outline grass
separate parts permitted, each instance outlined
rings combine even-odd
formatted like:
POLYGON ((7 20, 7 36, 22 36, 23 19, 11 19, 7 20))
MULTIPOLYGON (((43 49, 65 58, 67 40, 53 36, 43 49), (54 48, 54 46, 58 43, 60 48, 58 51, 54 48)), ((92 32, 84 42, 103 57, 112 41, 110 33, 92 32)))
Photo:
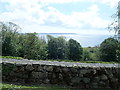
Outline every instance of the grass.
POLYGON ((5 58, 16 59, 24 59, 22 57, 18 57, 8 56, 0 56, 0 58, 5 58))
POLYGON ((62 61, 66 62, 70 62, 83 63, 98 63, 109 64, 113 64, 120 63, 120 62, 111 62, 99 61, 79 61, 67 60, 46 60, 49 61, 57 61, 62 62, 62 61))
MULTIPOLYGON (((84 63, 97 63, 110 64, 114 64, 119 63, 120 65, 120 62, 116 62, 110 61, 112 62, 99 61, 79 61, 67 60, 51 60, 47 59, 49 60, 41 60, 42 61, 54 61, 63 62, 61 61, 67 62, 71 62, 84 63)), ((16 59, 20 60, 21 59, 25 59, 21 57, 6 56, 0 56, 0 58, 5 58, 16 59)), ((37 59, 37 61, 38 61, 38 60, 37 59)), ((39 60, 39 61, 40 61, 40 60, 39 60)))
POLYGON ((41 86, 29 85, 30 86, 26 85, 22 85, 10 84, 4 83, 0 83, 0 86, 3 88, 1 89, 9 88, 10 90, 13 89, 17 89, 21 90, 22 89, 26 89, 31 88, 29 89, 33 88, 31 89, 44 90, 74 90, 69 88, 57 86, 41 86))

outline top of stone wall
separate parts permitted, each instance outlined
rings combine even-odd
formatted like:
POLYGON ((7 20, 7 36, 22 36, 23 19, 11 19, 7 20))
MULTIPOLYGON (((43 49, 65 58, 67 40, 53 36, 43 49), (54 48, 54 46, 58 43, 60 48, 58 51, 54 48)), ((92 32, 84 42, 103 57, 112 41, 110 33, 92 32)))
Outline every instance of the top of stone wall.
POLYGON ((0 63, 9 63, 16 64, 20 65, 18 64, 22 65, 20 64, 24 65, 29 64, 33 64, 48 65, 60 66, 67 67, 88 67, 95 68, 100 67, 104 67, 108 68, 106 67, 110 68, 111 67, 116 68, 120 68, 120 64, 115 63, 117 64, 109 64, 95 63, 83 63, 71 62, 67 62, 61 61, 63 62, 55 61, 47 61, 43 60, 45 61, 39 60, 40 61, 33 60, 23 59, 19 60, 15 59, 7 59, 3 58, 1 59, 0 57, 0 63))

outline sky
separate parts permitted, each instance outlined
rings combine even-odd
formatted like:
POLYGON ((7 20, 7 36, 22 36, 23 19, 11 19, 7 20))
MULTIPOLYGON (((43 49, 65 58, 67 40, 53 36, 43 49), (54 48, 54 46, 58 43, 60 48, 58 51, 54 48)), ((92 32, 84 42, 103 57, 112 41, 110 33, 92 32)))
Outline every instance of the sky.
POLYGON ((18 24, 22 29, 19 31, 25 33, 31 32, 44 33, 73 33, 88 34, 110 35, 114 33, 112 32, 110 32, 106 29, 108 25, 112 22, 113 19, 111 17, 116 11, 117 9, 117 5, 119 0, 0 0, 0 21, 7 22, 12 22, 18 24))

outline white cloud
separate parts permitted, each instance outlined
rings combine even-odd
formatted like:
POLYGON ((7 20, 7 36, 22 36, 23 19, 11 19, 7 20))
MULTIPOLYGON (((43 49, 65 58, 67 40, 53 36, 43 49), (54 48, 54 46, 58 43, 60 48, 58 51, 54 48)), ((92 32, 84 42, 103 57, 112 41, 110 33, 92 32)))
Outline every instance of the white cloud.
POLYGON ((104 4, 107 4, 111 6, 111 8, 112 8, 118 5, 119 0, 102 0, 103 5, 104 4))
POLYGON ((100 2, 104 4, 108 4, 111 8, 116 6, 119 0, 40 0, 41 2, 48 3, 59 3, 64 4, 62 3, 67 3, 80 2, 100 2))
MULTIPOLYGON (((28 32, 32 32, 32 30, 36 30, 37 32, 41 32, 40 29, 43 32, 48 31, 49 27, 50 27, 51 32, 77 32, 81 29, 84 27, 89 26, 91 26, 91 28, 98 29, 102 28, 106 28, 109 23, 109 21, 101 19, 99 15, 99 9, 97 5, 95 4, 88 8, 89 9, 83 12, 73 12, 69 15, 66 15, 61 12, 55 8, 47 5, 47 4, 40 2, 53 2, 60 3, 69 2, 73 2, 73 0, 38 0, 0 0, 3 2, 9 2, 10 5, 6 6, 8 10, 8 12, 6 12, 0 13, 0 21, 10 21, 14 22, 19 25, 25 30, 28 32), (76 30, 68 29, 64 30, 66 29, 61 29, 62 31, 59 30, 58 31, 59 27, 74 28, 76 30), (52 27, 55 29, 51 29, 51 24, 54 24, 54 27, 52 27), (40 25, 46 25, 46 28, 48 29, 45 29, 45 27, 40 25), (58 29, 56 28, 54 28, 57 25, 59 26, 58 29), (46 12, 43 8, 46 8, 47 10, 46 12), (77 30, 78 28, 79 30, 77 30), (48 24, 50 25, 47 25, 48 24), (43 31, 44 30, 46 31, 43 31), (72 31, 69 31, 70 30, 72 31)), ((77 1, 85 1, 83 0, 74 0, 74 2, 77 1)), ((91 0, 91 1, 95 2, 97 0, 91 0)), ((90 1, 89 0, 85 0, 88 1, 90 1)), ((105 3, 107 3, 106 1, 105 3)), ((23 32, 25 32, 24 30, 23 32)))

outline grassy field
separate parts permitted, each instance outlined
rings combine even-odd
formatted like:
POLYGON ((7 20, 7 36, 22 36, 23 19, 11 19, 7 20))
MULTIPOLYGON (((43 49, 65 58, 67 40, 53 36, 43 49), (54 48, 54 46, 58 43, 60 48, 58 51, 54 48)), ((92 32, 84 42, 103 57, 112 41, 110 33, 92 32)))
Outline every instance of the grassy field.
POLYGON ((74 90, 76 89, 65 88, 67 87, 54 86, 45 86, 31 85, 27 86, 29 85, 22 85, 10 84, 4 83, 0 83, 0 87, 2 87, 0 89, 4 89, 3 90, 6 88, 8 89, 9 87, 10 90, 15 89, 19 89, 19 90, 23 89, 27 89, 31 88, 31 89, 44 90, 74 90))
MULTIPOLYGON (((63 62, 61 61, 68 62, 72 62, 85 63, 97 63, 110 64, 120 63, 120 62, 111 62, 99 61, 79 61, 67 60, 42 60, 45 61, 54 61, 63 62)), ((13 59, 18 59, 19 60, 24 59, 22 57, 18 57, 8 56, 0 56, 0 58, 4 58, 13 59)), ((38 60, 37 59, 37 61, 38 61, 38 60)), ((39 61, 40 61, 40 60, 39 59, 39 61)))

